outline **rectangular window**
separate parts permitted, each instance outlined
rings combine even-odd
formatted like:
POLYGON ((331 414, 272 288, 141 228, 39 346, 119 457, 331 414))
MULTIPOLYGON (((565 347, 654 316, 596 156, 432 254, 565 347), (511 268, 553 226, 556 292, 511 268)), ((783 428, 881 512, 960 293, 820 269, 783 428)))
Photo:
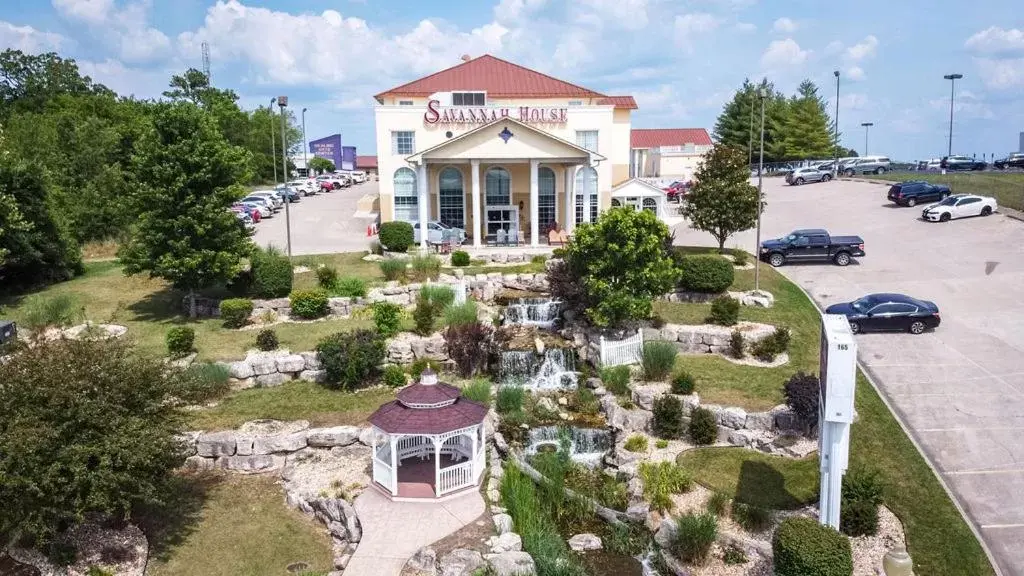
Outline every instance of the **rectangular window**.
POLYGON ((412 131, 394 131, 392 134, 392 154, 400 154, 404 155, 413 154, 415 151, 415 133, 412 131))
POLYGON ((582 100, 570 100, 568 103, 569 106, 581 106, 582 104, 582 100))
POLYGON ((452 106, 485 106, 486 97, 484 92, 452 92, 452 106))
POLYGON ((598 130, 588 130, 586 131, 576 131, 576 144, 581 147, 592 152, 598 152, 598 130))
POLYGON ((409 100, 400 100, 399 103, 400 106, 411 106, 413 105, 413 101, 409 100))
MULTIPOLYGON (((584 214, 583 195, 577 195, 575 205, 575 220, 577 224, 584 223, 584 214)), ((590 217, 589 222, 592 223, 596 222, 598 217, 598 195, 591 195, 590 202, 590 217)))

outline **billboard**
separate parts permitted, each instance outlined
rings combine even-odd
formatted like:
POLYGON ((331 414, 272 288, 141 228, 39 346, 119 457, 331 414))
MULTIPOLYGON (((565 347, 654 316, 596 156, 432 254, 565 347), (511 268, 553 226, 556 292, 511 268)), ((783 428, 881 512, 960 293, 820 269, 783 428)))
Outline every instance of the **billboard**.
POLYGON ((341 164, 337 167, 342 170, 355 170, 356 166, 356 146, 342 146, 341 164))
POLYGON ((342 160, 342 155, 341 134, 335 134, 316 140, 309 142, 309 152, 315 156, 327 159, 334 163, 336 169, 341 169, 342 160))

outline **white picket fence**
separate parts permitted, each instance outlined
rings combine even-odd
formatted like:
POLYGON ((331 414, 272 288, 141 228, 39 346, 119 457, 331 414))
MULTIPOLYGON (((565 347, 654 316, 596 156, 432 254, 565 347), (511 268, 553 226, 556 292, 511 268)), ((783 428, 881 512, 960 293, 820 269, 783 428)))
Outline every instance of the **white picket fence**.
POLYGON ((455 293, 454 302, 455 305, 460 305, 465 304, 467 298, 468 288, 465 279, 461 279, 459 283, 453 285, 452 287, 455 293))
POLYGON ((616 341, 606 340, 602 335, 600 338, 600 362, 602 367, 610 367, 640 363, 642 358, 643 344, 643 336, 642 332, 639 328, 635 335, 625 339, 616 341))

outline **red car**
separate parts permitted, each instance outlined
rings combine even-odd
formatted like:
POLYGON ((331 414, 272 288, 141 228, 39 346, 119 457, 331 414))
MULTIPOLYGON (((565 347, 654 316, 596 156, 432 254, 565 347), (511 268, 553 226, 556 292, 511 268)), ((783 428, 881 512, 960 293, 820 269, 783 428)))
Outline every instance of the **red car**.
POLYGON ((689 188, 689 184, 680 181, 676 181, 664 189, 668 200, 673 201, 678 201, 685 196, 689 188))
POLYGON ((323 180, 319 182, 319 187, 321 192, 332 192, 335 188, 332 182, 323 180))
POLYGON ((233 204, 230 209, 234 212, 243 213, 247 213, 252 219, 253 223, 258 223, 262 218, 259 211, 250 209, 242 204, 233 204))

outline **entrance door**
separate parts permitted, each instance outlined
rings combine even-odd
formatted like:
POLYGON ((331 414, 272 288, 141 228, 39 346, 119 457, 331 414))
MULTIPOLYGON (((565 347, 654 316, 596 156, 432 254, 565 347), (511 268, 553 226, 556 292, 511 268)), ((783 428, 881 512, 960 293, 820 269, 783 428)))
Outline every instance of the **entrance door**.
POLYGON ((511 232, 519 238, 518 208, 512 204, 511 196, 510 175, 506 169, 499 167, 492 167, 487 170, 485 177, 485 220, 486 238, 488 242, 493 242, 499 238, 498 231, 503 231, 502 240, 507 239, 511 232))
POLYGON ((520 233, 518 207, 511 205, 502 205, 492 206, 488 205, 486 212, 486 219, 487 225, 486 234, 487 242, 492 243, 498 239, 498 231, 503 230, 505 239, 513 238, 512 233, 519 242, 524 241, 520 233))

